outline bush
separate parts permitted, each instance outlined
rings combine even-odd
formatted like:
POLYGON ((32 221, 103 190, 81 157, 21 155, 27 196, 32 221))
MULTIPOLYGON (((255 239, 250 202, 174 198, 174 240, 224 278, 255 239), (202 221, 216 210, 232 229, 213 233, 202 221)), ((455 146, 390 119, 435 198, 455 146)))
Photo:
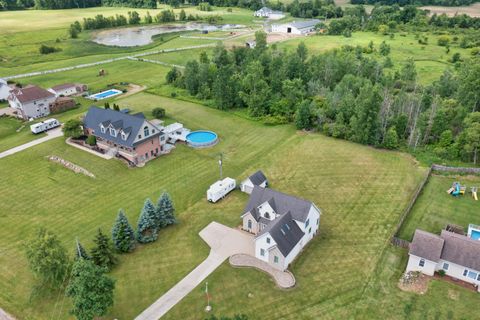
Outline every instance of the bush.
POLYGON ((152 110, 152 117, 153 115, 156 119, 160 119, 164 117, 165 117, 165 109, 161 108, 162 107, 157 107, 152 110))
POLYGON ((445 36, 440 36, 437 41, 437 44, 440 46, 445 46, 449 45, 450 41, 450 37, 443 35, 445 36))
POLYGON ((48 54, 57 52, 62 50, 60 48, 50 47, 42 44, 39 49, 39 52, 42 54, 48 54))
POLYGON ((86 142, 88 145, 92 146, 96 145, 96 137, 92 135, 91 135, 87 137, 86 142))
POLYGON ((445 270, 442 269, 438 271, 438 275, 442 277, 446 275, 446 274, 445 270))

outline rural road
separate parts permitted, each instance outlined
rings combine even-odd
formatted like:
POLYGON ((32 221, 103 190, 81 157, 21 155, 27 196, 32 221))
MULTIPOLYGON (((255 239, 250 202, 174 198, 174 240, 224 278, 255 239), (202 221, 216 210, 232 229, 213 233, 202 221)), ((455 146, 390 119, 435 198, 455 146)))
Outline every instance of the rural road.
POLYGON ((191 272, 150 306, 134 319, 137 320, 158 320, 179 302, 205 279, 231 255, 243 253, 245 254, 254 255, 254 249, 253 236, 246 233, 223 225, 216 222, 212 222, 200 232, 200 236, 211 248, 209 256, 191 272))
POLYGON ((34 140, 24 144, 5 151, 0 153, 0 158, 3 158, 16 153, 24 150, 52 139, 63 136, 63 133, 61 128, 56 128, 47 132, 47 136, 34 140))

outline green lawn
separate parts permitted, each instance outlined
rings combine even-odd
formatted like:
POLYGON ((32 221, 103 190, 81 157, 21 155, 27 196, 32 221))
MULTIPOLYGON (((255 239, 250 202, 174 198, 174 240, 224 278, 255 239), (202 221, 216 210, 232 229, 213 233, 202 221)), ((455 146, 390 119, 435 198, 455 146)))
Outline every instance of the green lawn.
POLYGON ((419 44, 414 34, 404 34, 405 36, 396 33, 394 39, 377 33, 369 32, 354 32, 351 38, 347 38, 343 36, 329 36, 325 35, 315 36, 311 36, 304 38, 296 38, 277 44, 281 48, 295 49, 300 42, 304 42, 311 53, 315 53, 322 52, 347 45, 354 46, 360 45, 366 47, 372 40, 377 51, 374 55, 377 58, 384 59, 378 52, 378 48, 383 40, 392 47, 390 56, 394 64, 394 69, 400 69, 402 63, 411 57, 415 61, 420 82, 427 84, 438 79, 445 69, 454 67, 449 61, 453 54, 460 53, 462 57, 466 58, 470 56, 470 50, 461 48, 456 44, 452 44, 450 53, 446 53, 445 47, 441 47, 437 45, 437 35, 429 34, 424 34, 428 39, 428 45, 424 46, 419 44))
POLYGON ((445 226, 450 223, 462 226, 467 230, 468 224, 472 223, 476 224, 480 224, 480 202, 474 200, 470 192, 470 187, 475 186, 480 187, 480 177, 466 176, 452 176, 432 175, 429 180, 417 202, 405 222, 400 232, 400 237, 404 239, 411 240, 415 229, 419 228, 434 233, 439 234, 445 226), (465 195, 460 197, 453 197, 446 192, 456 180, 467 187, 467 191, 465 195))
POLYGON ((145 57, 146 59, 157 60, 163 62, 180 65, 186 65, 187 62, 193 59, 199 59, 201 53, 206 52, 211 59, 214 48, 201 48, 199 49, 195 49, 189 50, 184 54, 180 54, 177 52, 163 53, 159 54, 149 55, 145 57))

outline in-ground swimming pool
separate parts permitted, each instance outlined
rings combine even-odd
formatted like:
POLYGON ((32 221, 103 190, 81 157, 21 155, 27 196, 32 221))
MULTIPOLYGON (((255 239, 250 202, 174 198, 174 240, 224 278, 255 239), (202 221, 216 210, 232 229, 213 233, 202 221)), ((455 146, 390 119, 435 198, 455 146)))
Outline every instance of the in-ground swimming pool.
POLYGON ((88 97, 91 99, 98 100, 104 99, 121 94, 122 94, 122 91, 115 89, 111 89, 101 92, 97 93, 88 97))
POLYGON ((470 237, 475 240, 480 240, 480 231, 474 230, 472 230, 471 233, 470 237))
POLYGON ((189 133, 186 137, 187 143, 191 146, 197 148, 202 147, 206 147, 214 145, 218 142, 218 138, 217 134, 211 131, 199 130, 200 131, 196 131, 189 133))

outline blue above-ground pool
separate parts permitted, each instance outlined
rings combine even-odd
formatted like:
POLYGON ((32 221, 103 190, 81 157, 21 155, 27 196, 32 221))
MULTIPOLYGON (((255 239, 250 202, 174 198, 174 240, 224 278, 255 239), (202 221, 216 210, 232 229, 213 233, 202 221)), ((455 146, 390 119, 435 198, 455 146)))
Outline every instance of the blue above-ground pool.
POLYGON ((98 100, 106 99, 107 98, 118 95, 123 93, 122 91, 115 89, 110 89, 90 96, 91 99, 98 100))
POLYGON ((215 145, 218 141, 218 137, 217 134, 211 131, 199 130, 200 131, 196 131, 189 133, 186 137, 187 143, 191 146, 197 148, 206 147, 215 145))
POLYGON ((480 231, 474 230, 472 230, 470 237, 475 240, 480 240, 480 231))

